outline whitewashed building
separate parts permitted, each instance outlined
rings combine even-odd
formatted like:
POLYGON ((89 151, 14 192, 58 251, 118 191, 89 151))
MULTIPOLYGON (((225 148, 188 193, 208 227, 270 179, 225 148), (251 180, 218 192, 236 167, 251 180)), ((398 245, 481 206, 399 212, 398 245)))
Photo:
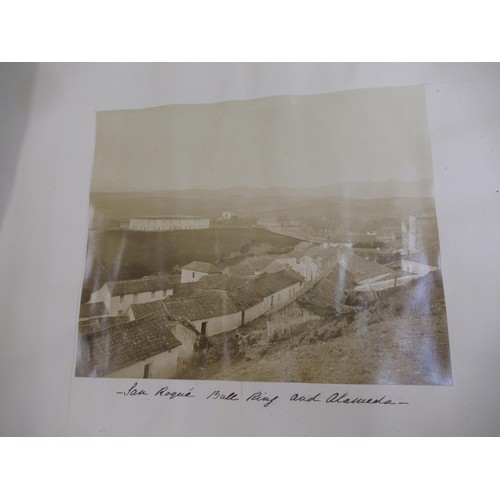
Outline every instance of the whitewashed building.
POLYGON ((157 315, 164 314, 173 317, 186 319, 202 334, 209 336, 233 330, 259 317, 273 309, 282 307, 295 299, 302 289, 303 278, 295 272, 287 270, 271 274, 267 274, 244 280, 223 276, 216 282, 209 284, 210 288, 202 287, 198 295, 178 298, 174 296, 159 301, 143 304, 132 305, 129 309, 129 318, 133 320, 153 314, 157 315))
POLYGON ((182 344, 174 334, 175 329, 182 324, 173 322, 167 323, 160 320, 152 314, 137 320, 114 324, 104 329, 80 331, 76 367, 76 376, 87 377, 147 378, 173 378, 177 376, 180 370, 179 351, 182 344))
POLYGON ((149 276, 139 279, 107 282, 100 288, 92 293, 90 299, 87 304, 92 304, 103 303, 109 315, 116 315, 126 310, 130 305, 144 303, 156 300, 160 300, 173 293, 173 287, 172 278, 168 276, 149 276))
POLYGON ((159 217, 153 217, 131 218, 129 222, 129 230, 146 231, 162 231, 185 230, 193 230, 208 229, 210 225, 210 219, 205 217, 193 216, 163 216, 159 217))
POLYGON ((216 266, 210 263, 194 261, 182 267, 181 272, 181 283, 187 283, 196 282, 205 276, 210 275, 223 273, 221 272, 223 271, 216 266))

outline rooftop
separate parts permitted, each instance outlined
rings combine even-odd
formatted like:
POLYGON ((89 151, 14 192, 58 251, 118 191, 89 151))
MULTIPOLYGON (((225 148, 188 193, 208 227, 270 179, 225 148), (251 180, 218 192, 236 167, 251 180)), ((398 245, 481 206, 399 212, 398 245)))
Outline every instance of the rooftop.
POLYGON ((232 302, 225 292, 214 290, 206 290, 195 296, 178 298, 174 296, 168 297, 160 301, 156 301, 142 304, 135 304, 130 306, 134 314, 135 318, 141 318, 153 313, 158 314, 166 313, 193 321, 226 315, 238 312, 239 310, 232 302))
POLYGON ((87 335, 104 329, 117 324, 128 322, 129 320, 128 316, 107 316, 109 317, 104 317, 81 320, 79 322, 79 335, 87 335))
POLYGON ((156 216, 134 217, 130 220, 200 220, 209 219, 209 217, 201 216, 178 215, 160 215, 156 216))
POLYGON ((231 276, 254 276, 256 273, 261 272, 276 258, 269 256, 253 256, 249 257, 246 257, 236 264, 229 266, 225 267, 224 274, 231 276))
POLYGON ((107 282, 106 284, 112 296, 116 296, 130 294, 145 292, 149 292, 161 290, 165 290, 173 288, 174 283, 178 282, 178 278, 173 276, 163 275, 156 275, 154 276, 148 276, 138 279, 117 281, 107 282))
POLYGON ((339 264, 346 268, 349 272, 353 274, 355 281, 359 282, 379 276, 384 274, 388 274, 392 277, 396 276, 396 273, 388 267, 356 255, 354 251, 350 249, 343 248, 343 249, 339 254, 338 260, 339 264))
POLYGON ((186 269, 192 271, 205 273, 210 274, 222 273, 222 270, 216 266, 210 263, 202 262, 198 261, 194 261, 182 267, 182 269, 186 269))
MULTIPOLYGON (((236 313, 260 303, 266 297, 304 280, 300 275, 289 269, 275 273, 267 274, 246 280, 235 280, 231 278, 227 279, 225 288, 198 288, 199 294, 188 297, 182 297, 170 296, 160 301, 156 301, 143 304, 135 304, 130 306, 136 318, 144 317, 150 314, 166 314, 177 317, 185 318, 191 321, 223 316, 236 313)), ((216 282, 213 287, 221 287, 216 282)))
POLYGON ((172 333, 175 323, 166 323, 154 316, 148 316, 134 321, 117 324, 91 334, 79 335, 79 342, 76 369, 76 376, 88 376, 101 377, 145 359, 164 352, 169 351, 181 345, 172 333))

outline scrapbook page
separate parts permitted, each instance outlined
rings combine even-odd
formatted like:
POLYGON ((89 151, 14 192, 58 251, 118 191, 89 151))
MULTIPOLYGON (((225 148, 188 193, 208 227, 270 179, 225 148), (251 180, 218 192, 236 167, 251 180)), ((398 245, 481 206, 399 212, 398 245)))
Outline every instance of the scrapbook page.
POLYGON ((81 292, 75 376, 96 378, 212 380, 250 382, 286 382, 328 384, 451 385, 452 379, 446 308, 441 270, 439 236, 433 189, 433 169, 423 85, 308 95, 281 96, 206 104, 169 105, 152 108, 98 112, 85 275, 81 292))

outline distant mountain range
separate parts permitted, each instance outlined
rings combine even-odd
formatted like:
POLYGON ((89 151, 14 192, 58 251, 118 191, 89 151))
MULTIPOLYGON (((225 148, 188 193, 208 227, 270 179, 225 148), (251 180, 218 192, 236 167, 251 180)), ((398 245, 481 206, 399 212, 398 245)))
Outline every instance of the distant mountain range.
POLYGON ((93 192, 92 196, 98 199, 102 196, 115 199, 140 197, 142 198, 163 196, 173 199, 205 199, 238 197, 253 198, 272 196, 302 198, 318 198, 333 197, 365 199, 390 198, 434 198, 432 179, 420 179, 412 181, 393 180, 376 182, 364 181, 354 181, 342 182, 325 186, 320 186, 312 188, 284 187, 268 187, 264 188, 252 187, 236 187, 220 189, 196 189, 142 192, 93 192))

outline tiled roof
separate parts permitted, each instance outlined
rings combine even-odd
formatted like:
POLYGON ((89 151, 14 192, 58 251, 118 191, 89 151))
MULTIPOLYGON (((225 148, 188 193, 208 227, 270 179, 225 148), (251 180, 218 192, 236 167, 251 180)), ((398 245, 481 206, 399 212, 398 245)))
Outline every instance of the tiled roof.
POLYGON ((275 273, 284 270, 289 268, 286 264, 282 264, 275 261, 272 261, 264 270, 264 272, 269 273, 275 273))
POLYGON ((226 290, 209 289, 200 291, 199 295, 191 297, 182 297, 170 296, 160 301, 151 302, 142 304, 134 304, 130 306, 136 319, 152 314, 160 314, 165 313, 172 316, 184 318, 191 321, 223 316, 239 312, 257 304, 267 297, 294 284, 302 282, 303 278, 297 273, 291 270, 285 270, 276 273, 268 274, 249 279, 243 286, 226 290))
POLYGON ((222 316, 238 312, 239 310, 232 302, 226 294, 227 293, 214 290, 207 290, 201 294, 193 297, 181 298, 177 298, 174 296, 168 297, 160 301, 151 302, 143 304, 136 304, 130 306, 136 318, 140 318, 152 313, 160 313, 163 311, 170 315, 181 317, 192 321, 214 317, 222 316))
POLYGON ((79 314, 79 318, 90 318, 100 316, 104 316, 108 314, 106 307, 101 301, 97 303, 89 303, 81 304, 79 314))
POLYGON ((256 278, 250 281, 248 286, 253 287, 255 293, 263 297, 267 297, 277 292, 295 284, 304 281, 304 278, 297 273, 291 270, 284 270, 279 272, 264 275, 256 278))
POLYGON ((128 322, 129 320, 128 316, 110 316, 106 317, 96 318, 91 319, 79 320, 79 332, 81 335, 85 335, 96 332, 109 327, 113 325, 128 322))
POLYGON ((231 291, 246 285, 248 282, 248 278, 236 277, 232 276, 220 275, 209 275, 211 276, 206 276, 199 280, 200 285, 205 286, 210 289, 231 291))
POLYGON ((147 276, 139 279, 108 282, 106 284, 112 296, 116 296, 137 293, 171 289, 173 285, 174 280, 169 276, 164 275, 160 276, 147 276))
POLYGON ((200 272, 209 274, 220 273, 223 271, 211 263, 194 261, 182 267, 191 271, 200 272))
POLYGON ((232 276, 253 276, 257 273, 263 271, 265 267, 269 265, 274 259, 274 257, 266 256, 253 256, 251 257, 247 257, 242 260, 236 264, 229 266, 227 266, 223 273, 232 276))
POLYGON ((227 292, 228 297, 237 308, 239 312, 254 306, 261 302, 265 298, 261 295, 260 295, 252 284, 248 284, 247 286, 227 292))
POLYGON ((313 258, 317 257, 324 258, 332 257, 336 257, 337 253, 337 248, 333 247, 326 247, 324 248, 320 246, 315 246, 307 249, 303 251, 303 254, 309 256, 313 258))
POLYGON ((350 249, 343 248, 342 252, 340 252, 338 262, 354 275, 354 279, 359 282, 385 274, 389 274, 391 278, 395 276, 395 272, 390 268, 373 261, 364 259, 364 258, 357 255, 350 249))
POLYGON ((173 286, 173 296, 176 298, 185 298, 192 297, 198 295, 208 288, 208 284, 204 282, 204 279, 194 282, 184 283, 180 283, 173 286))
POLYGON ((411 261, 436 267, 440 267, 440 259, 439 248, 431 248, 427 251, 420 251, 401 257, 402 259, 411 261))
POLYGON ((135 321, 118 324, 92 334, 79 336, 79 341, 76 372, 76 376, 104 376, 134 363, 173 349, 182 344, 173 336, 172 329, 176 323, 166 324, 153 316, 148 316, 135 321))

